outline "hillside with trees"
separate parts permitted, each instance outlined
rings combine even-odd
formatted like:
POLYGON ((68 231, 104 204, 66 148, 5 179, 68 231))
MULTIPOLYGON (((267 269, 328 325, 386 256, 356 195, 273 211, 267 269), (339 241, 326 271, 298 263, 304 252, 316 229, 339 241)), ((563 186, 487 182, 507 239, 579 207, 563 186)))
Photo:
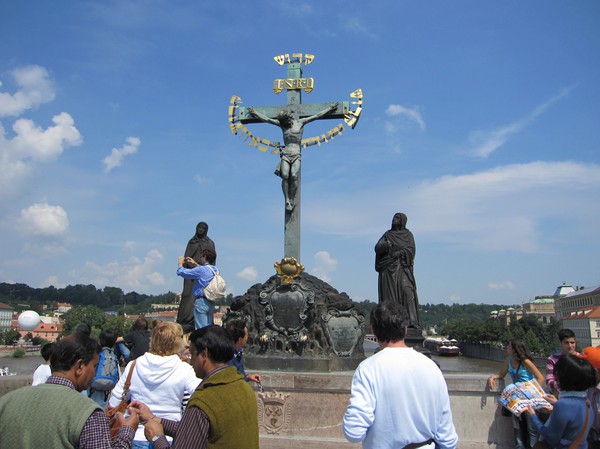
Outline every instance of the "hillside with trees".
MULTIPOLYGON (((125 293, 122 289, 115 287, 106 287, 99 289, 92 285, 70 285, 64 288, 47 287, 43 288, 33 288, 23 284, 0 283, 0 301, 9 305, 18 312, 30 309, 42 314, 48 309, 52 310, 58 303, 70 303, 74 309, 62 316, 65 320, 64 334, 68 334, 71 326, 75 326, 79 322, 86 322, 98 331, 110 327, 124 332, 131 323, 121 315, 128 314, 144 314, 149 312, 152 304, 174 304, 178 296, 172 292, 159 295, 148 295, 131 292, 125 293), (105 312, 116 312, 119 316, 107 318, 105 312)), ((545 354, 553 352, 558 345, 556 334, 561 325, 557 323, 547 326, 542 325, 533 317, 526 317, 505 327, 500 326, 496 319, 490 319, 490 312, 508 307, 507 305, 471 304, 426 304, 419 305, 419 311, 421 326, 425 331, 431 331, 460 341, 505 344, 511 338, 522 338, 534 353, 545 354)), ((366 300, 356 304, 357 308, 365 314, 368 331, 370 333, 368 318, 370 311, 377 303, 366 300)), ((234 298, 231 294, 222 302, 226 305, 231 304, 234 298)))

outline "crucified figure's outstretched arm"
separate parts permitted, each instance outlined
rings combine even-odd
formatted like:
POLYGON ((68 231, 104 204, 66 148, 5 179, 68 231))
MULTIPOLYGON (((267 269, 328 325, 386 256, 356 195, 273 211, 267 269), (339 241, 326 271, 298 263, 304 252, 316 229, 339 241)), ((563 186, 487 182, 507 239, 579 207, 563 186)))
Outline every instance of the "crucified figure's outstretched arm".
POLYGON ((254 116, 260 119, 265 122, 278 126, 281 126, 280 121, 276 119, 273 119, 257 111, 252 107, 249 107, 248 110, 249 114, 254 116))
POLYGON ((300 120, 302 124, 303 125, 311 122, 324 116, 337 109, 338 103, 334 102, 329 106, 330 107, 323 110, 312 116, 301 119, 300 120))

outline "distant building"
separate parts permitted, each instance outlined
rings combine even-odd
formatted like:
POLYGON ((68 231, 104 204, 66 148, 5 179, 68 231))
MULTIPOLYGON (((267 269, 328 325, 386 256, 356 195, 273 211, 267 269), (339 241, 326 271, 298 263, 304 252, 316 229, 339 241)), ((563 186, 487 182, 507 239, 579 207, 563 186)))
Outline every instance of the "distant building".
POLYGON ((161 312, 152 312, 145 314, 145 318, 150 322, 151 322, 156 319, 159 319, 165 322, 175 322, 177 314, 177 312, 173 311, 163 311, 161 312))
POLYGON ((176 310, 179 308, 179 304, 152 304, 151 307, 152 310, 176 310))
POLYGON ((562 319, 573 312, 599 305, 600 305, 600 286, 590 287, 592 288, 564 286, 557 288, 555 303, 556 315, 557 319, 562 319))
POLYGON ((4 303, 0 303, 0 330, 6 330, 10 329, 12 325, 12 321, 13 309, 12 307, 4 303))
POLYGON ((67 303, 57 303, 57 307, 56 311, 58 314, 62 314, 67 312, 71 310, 72 306, 71 304, 67 303))
POLYGON ((18 322, 15 320, 14 326, 18 331, 21 337, 25 337, 29 332, 34 337, 39 337, 51 342, 55 342, 63 330, 63 320, 56 317, 52 317, 42 316, 40 322, 36 328, 30 331, 18 328, 18 322))
POLYGON ((556 321, 555 306, 555 299, 551 296, 538 296, 533 301, 523 304, 523 311, 526 316, 536 316, 539 322, 543 324, 550 324, 556 321))
POLYGON ((568 314, 563 316, 563 327, 574 331, 579 347, 582 348, 589 346, 596 346, 600 345, 600 305, 596 305, 589 307, 585 307, 581 309, 573 311, 568 314))
POLYGON ((517 307, 519 308, 509 307, 506 309, 501 309, 498 311, 494 311, 490 312, 490 318, 497 319, 501 326, 508 326, 513 322, 517 321, 524 316, 523 308, 517 307))

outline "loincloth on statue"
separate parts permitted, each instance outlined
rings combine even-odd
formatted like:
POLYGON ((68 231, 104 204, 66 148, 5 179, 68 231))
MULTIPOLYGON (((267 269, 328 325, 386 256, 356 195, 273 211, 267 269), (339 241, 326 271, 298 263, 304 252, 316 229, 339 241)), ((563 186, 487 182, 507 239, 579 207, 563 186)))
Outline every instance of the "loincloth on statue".
POLYGON ((290 166, 295 162, 301 158, 301 153, 287 155, 289 154, 280 153, 280 160, 278 163, 274 172, 274 174, 280 177, 281 177, 281 167, 282 161, 283 161, 287 162, 290 166))

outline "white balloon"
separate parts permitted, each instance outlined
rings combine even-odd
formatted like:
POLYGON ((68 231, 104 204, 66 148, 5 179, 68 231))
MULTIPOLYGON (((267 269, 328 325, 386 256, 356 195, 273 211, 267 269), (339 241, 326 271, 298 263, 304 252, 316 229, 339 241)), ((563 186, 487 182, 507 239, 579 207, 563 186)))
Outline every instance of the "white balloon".
POLYGON ((40 323, 41 319, 38 313, 32 310, 28 310, 21 313, 18 318, 18 325, 19 329, 26 330, 30 331, 35 329, 38 325, 40 323))

